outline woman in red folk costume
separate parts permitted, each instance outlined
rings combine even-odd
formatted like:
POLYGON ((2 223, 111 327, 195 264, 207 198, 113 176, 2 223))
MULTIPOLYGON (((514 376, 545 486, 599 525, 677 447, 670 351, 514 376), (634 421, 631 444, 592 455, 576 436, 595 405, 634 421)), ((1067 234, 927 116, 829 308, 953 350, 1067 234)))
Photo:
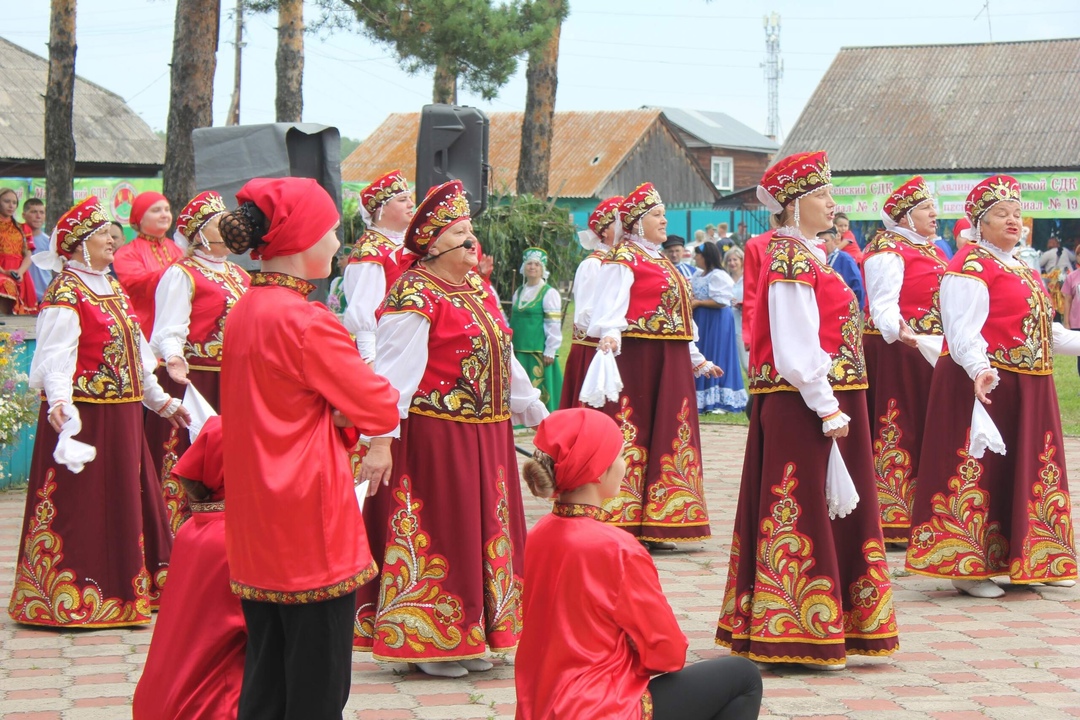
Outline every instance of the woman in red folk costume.
POLYGON ((936 299, 947 262, 943 252, 932 242, 936 234, 936 211, 934 198, 920 175, 899 186, 886 200, 881 216, 888 230, 877 235, 864 250, 864 269, 869 310, 865 319, 863 338, 869 387, 867 391, 874 455, 874 468, 885 542, 907 542, 910 528, 910 507, 914 491, 933 366, 917 348, 923 342, 932 358, 940 353, 942 330, 936 299))
POLYGON ((828 265, 817 234, 832 226, 831 174, 824 151, 785 157, 765 173, 757 195, 779 224, 769 244, 761 277, 761 311, 755 317, 751 343, 750 391, 754 396, 725 591, 716 642, 761 663, 799 663, 829 669, 844 668, 847 654, 886 655, 898 648, 898 635, 874 481, 859 308, 854 294, 828 265))
POLYGON ((364 507, 365 524, 381 569, 378 587, 365 588, 358 599, 355 645, 381 660, 414 663, 425 673, 451 678, 493 667, 483 657, 488 650, 510 650, 516 646, 521 629, 521 578, 526 529, 511 424, 536 425, 548 413, 525 371, 514 358, 510 331, 495 299, 476 272, 477 250, 464 189, 458 180, 434 188, 420 204, 405 236, 405 245, 416 257, 416 264, 399 279, 385 301, 377 333, 376 371, 386 376, 399 391, 400 427, 373 439, 360 471, 375 495, 364 507))
POLYGON ((760 671, 745 658, 721 657, 686 666, 687 641, 664 595, 656 568, 646 550, 629 535, 608 524, 601 503, 619 493, 625 469, 622 432, 609 416, 592 409, 578 408, 558 411, 540 424, 534 442, 537 450, 523 468, 524 477, 534 496, 555 499, 553 510, 530 530, 524 601, 525 626, 515 664, 518 720, 557 718, 605 718, 633 720, 756 720, 760 707, 762 691, 760 671))
POLYGON ((607 362, 600 353, 615 353, 623 387, 619 394, 609 394, 603 410, 617 421, 624 432, 627 472, 621 493, 606 507, 614 522, 654 548, 673 549, 676 542, 702 541, 711 535, 703 490, 695 376, 719 376, 722 372, 702 356, 695 346, 689 285, 659 250, 666 236, 665 209, 659 194, 651 183, 643 183, 622 202, 619 211, 624 239, 604 260, 594 290, 588 335, 600 338, 599 351, 593 355, 592 364, 607 362))
POLYGON ((367 228, 352 250, 343 277, 343 284, 348 306, 342 321, 355 339, 364 362, 374 363, 376 344, 376 313, 390 289, 402 272, 400 256, 404 234, 413 216, 415 205, 406 180, 399 171, 395 170, 375 180, 360 193, 360 209, 367 228))
POLYGON ((150 191, 138 194, 132 203, 129 220, 131 226, 138 233, 134 239, 117 250, 113 268, 123 288, 131 300, 132 310, 139 320, 147 337, 152 337, 155 318, 155 294, 158 283, 167 268, 184 255, 181 249, 166 235, 172 223, 172 213, 167 199, 159 193, 150 191))
POLYGON ((225 476, 229 484, 226 548, 232 589, 240 597, 249 633, 238 717, 242 720, 269 718, 339 720, 350 691, 352 628, 356 589, 377 574, 355 496, 346 440, 335 424, 352 423, 358 431, 372 436, 387 432, 397 424, 396 391, 361 360, 347 331, 326 307, 306 300, 315 287, 308 280, 328 277, 337 248, 338 211, 332 199, 313 179, 286 178, 251 180, 237 193, 238 209, 221 217, 220 230, 229 248, 238 254, 249 251, 262 261, 261 272, 253 274, 251 289, 236 302, 225 323, 230 351, 223 357, 221 385, 225 476))
POLYGON ((618 221, 617 211, 624 198, 620 196, 613 196, 602 201, 589 216, 586 230, 579 232, 579 242, 590 254, 579 264, 573 281, 574 323, 571 348, 566 360, 562 390, 559 407, 564 409, 580 406, 579 396, 583 382, 599 340, 586 334, 591 321, 598 275, 604 258, 618 242, 621 225, 618 221))
POLYGON ((13 217, 19 205, 18 193, 9 188, 2 188, 0 192, 0 315, 9 314, 23 315, 36 313, 37 307, 37 296, 33 279, 28 273, 31 263, 31 251, 26 236, 13 217))
MULTIPOLYGON (((178 229, 189 242, 187 255, 166 269, 158 284, 155 296, 156 317, 150 346, 156 357, 166 360, 165 372, 158 371, 159 381, 171 394, 182 395, 187 384, 191 383, 217 412, 220 408, 220 375, 224 346, 224 327, 228 313, 248 288, 250 279, 246 271, 226 259, 229 252, 219 232, 220 219, 226 208, 220 194, 207 190, 189 202, 178 216, 178 229)), ((186 433, 176 432, 155 418, 148 417, 146 431, 157 470, 162 479, 171 528, 175 532, 186 513, 183 492, 169 471, 190 444, 186 433)))
POLYGON ((37 428, 15 582, 8 613, 17 623, 58 627, 114 627, 149 623, 167 573, 172 539, 166 522, 159 481, 153 474, 143 430, 143 405, 184 428, 189 418, 179 399, 169 397, 158 385, 153 371, 156 364, 121 288, 106 272, 113 256, 108 217, 93 195, 63 214, 52 234, 49 250, 34 255, 37 264, 58 273, 45 295, 37 322, 37 345, 30 372, 30 385, 45 393, 37 428))
POLYGON ((1020 184, 1007 175, 995 175, 975 185, 964 206, 977 240, 958 249, 940 286, 940 309, 946 348, 934 369, 911 522, 911 533, 906 566, 913 572, 952 580, 959 592, 990 599, 1004 593, 990 578, 1002 576, 1017 584, 1073 585, 1078 574, 1059 410, 1053 375, 1054 353, 1080 355, 1080 334, 1054 323, 1052 302, 1037 274, 1011 254, 1023 233, 1020 184))
POLYGON ((235 720, 244 670, 247 631, 240 601, 230 590, 225 544, 223 451, 220 416, 208 418, 189 450, 173 469, 191 501, 191 519, 177 531, 171 558, 168 589, 163 596, 143 672, 135 690, 132 709, 132 720, 235 720))

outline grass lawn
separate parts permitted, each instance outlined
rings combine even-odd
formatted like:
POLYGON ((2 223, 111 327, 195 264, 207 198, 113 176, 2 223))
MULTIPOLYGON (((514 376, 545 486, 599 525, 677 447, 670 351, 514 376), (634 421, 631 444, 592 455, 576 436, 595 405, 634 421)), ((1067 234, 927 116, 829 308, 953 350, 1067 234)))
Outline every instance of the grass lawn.
MULTIPOLYGON (((1065 435, 1080 436, 1080 379, 1074 358, 1067 356, 1057 356, 1055 364, 1055 379, 1062 421, 1062 428, 1065 435)), ((748 419, 745 413, 731 413, 721 415, 707 414, 700 417, 701 424, 740 425, 748 426, 748 419)), ((573 323, 573 302, 567 306, 565 319, 563 323, 563 343, 560 349, 558 361, 564 366, 570 346, 573 323)))

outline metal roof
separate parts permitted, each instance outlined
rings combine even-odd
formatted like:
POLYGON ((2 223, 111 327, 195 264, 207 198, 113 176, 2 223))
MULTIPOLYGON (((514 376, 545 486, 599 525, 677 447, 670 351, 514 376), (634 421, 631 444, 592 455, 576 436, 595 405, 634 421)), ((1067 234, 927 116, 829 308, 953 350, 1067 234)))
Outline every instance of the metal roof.
POLYGON ((698 143, 687 142, 688 146, 718 147, 771 153, 775 153, 779 148, 779 143, 761 134, 725 113, 678 108, 663 107, 659 108, 670 122, 698 140, 698 143))
POLYGON ((1080 167, 1080 127, 1075 110, 1080 104, 1080 38, 1041 41, 915 46, 841 48, 777 155, 826 149, 834 173, 916 172, 973 170, 994 171, 1080 167))
MULTIPOLYGON (((139 116, 134 113, 119 96, 93 83, 76 77, 74 93, 73 128, 76 145, 76 160, 78 164, 92 163, 161 166, 164 158, 164 143, 139 116)), ((0 85, 0 159, 42 161, 44 157, 45 94, 48 70, 48 60, 0 37, 0 69, 5 79, 0 85)))
MULTIPOLYGON (((551 195, 572 198, 595 198, 650 128, 661 119, 659 109, 583 112, 572 111, 556 112, 554 121, 549 187, 551 195)), ((416 145, 420 113, 396 113, 391 115, 345 159, 341 167, 343 181, 366 182, 394 169, 400 169, 408 178, 415 178, 416 145)), ((493 192, 514 193, 518 168, 523 112, 497 112, 489 114, 489 163, 492 168, 490 185, 493 192)))

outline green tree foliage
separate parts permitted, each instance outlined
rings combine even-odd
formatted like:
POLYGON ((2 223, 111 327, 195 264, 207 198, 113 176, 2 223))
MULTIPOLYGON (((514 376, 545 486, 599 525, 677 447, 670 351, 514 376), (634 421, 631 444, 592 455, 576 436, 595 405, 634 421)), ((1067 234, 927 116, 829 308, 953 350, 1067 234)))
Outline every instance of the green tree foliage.
POLYGON ((515 72, 519 56, 547 41, 558 19, 548 9, 548 4, 521 0, 498 2, 491 0, 317 0, 323 14, 319 28, 358 26, 362 34, 393 49, 401 64, 408 72, 433 71, 448 75, 486 99, 492 99, 515 72))
POLYGON ((524 250, 529 247, 540 247, 548 253, 549 284, 564 290, 572 280, 578 264, 586 255, 577 241, 576 228, 567 210, 556 206, 547 200, 530 195, 518 195, 509 197, 492 197, 485 213, 473 221, 475 234, 481 243, 484 253, 494 259, 494 270, 491 279, 501 299, 507 302, 524 280, 519 271, 524 250))

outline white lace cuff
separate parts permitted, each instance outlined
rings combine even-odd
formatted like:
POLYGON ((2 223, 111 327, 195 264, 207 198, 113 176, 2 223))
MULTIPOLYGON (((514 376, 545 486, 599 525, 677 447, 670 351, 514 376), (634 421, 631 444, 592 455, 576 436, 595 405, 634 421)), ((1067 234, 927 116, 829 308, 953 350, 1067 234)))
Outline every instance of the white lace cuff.
POLYGON ((822 419, 822 434, 845 427, 850 423, 850 417, 841 411, 837 410, 836 412, 822 419))

